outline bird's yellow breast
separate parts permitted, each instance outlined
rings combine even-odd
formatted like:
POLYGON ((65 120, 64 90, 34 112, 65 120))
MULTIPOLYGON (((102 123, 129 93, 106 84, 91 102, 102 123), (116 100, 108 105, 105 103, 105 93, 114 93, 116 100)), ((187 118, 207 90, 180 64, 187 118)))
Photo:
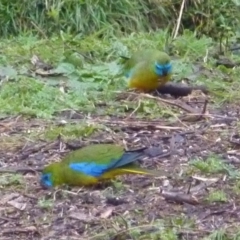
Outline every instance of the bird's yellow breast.
POLYGON ((154 71, 151 63, 142 61, 144 62, 142 62, 138 63, 133 69, 130 77, 128 85, 130 88, 134 88, 143 91, 152 91, 163 85, 170 80, 171 75, 161 76, 161 77, 157 75, 154 71))
POLYGON ((158 77, 144 76, 140 77, 138 76, 134 77, 129 80, 129 87, 132 88, 138 89, 144 91, 152 91, 163 85, 170 80, 170 75, 166 75, 168 76, 158 77))
POLYGON ((64 183, 69 185, 76 186, 87 186, 96 185, 99 181, 100 180, 96 177, 95 177, 81 173, 75 172, 76 171, 72 171, 65 173, 63 177, 64 181, 64 183))

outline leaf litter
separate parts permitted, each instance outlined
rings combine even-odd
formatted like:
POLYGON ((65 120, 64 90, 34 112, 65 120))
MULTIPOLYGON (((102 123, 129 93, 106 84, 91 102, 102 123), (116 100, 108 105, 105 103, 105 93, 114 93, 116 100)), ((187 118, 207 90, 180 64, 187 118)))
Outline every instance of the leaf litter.
MULTIPOLYGON (((111 240, 111 236, 124 235, 133 228, 143 226, 142 233, 146 235, 150 229, 154 234, 160 230, 154 227, 161 219, 163 228, 175 228, 177 232, 183 236, 193 235, 191 239, 198 239, 214 230, 228 226, 233 228, 240 217, 240 211, 238 192, 233 190, 233 180, 227 172, 209 175, 189 165, 189 161, 198 157, 202 163, 213 153, 218 154, 218 161, 224 161, 233 167, 233 171, 237 171, 239 163, 231 163, 231 158, 239 158, 237 137, 236 133, 239 107, 233 105, 230 112, 225 109, 211 109, 212 105, 207 106, 208 113, 199 112, 205 117, 191 122, 182 120, 171 122, 160 119, 138 119, 133 116, 124 118, 92 115, 86 120, 84 114, 78 113, 78 118, 69 118, 68 114, 61 115, 61 121, 75 125, 84 118, 86 124, 100 124, 105 127, 100 128, 89 137, 71 140, 65 140, 60 137, 52 141, 47 141, 37 137, 34 142, 21 135, 26 133, 37 132, 41 135, 50 124, 57 125, 59 121, 49 121, 33 119, 29 119, 19 116, 2 119, 0 131, 5 140, 20 136, 21 142, 8 149, 7 140, 4 147, 0 149, 0 170, 2 178, 6 172, 22 172, 25 182, 21 185, 12 183, 7 187, 1 187, 0 218, 1 234, 4 239, 52 239, 57 237, 61 239, 108 239, 100 237, 105 232, 111 240), (58 160, 70 150, 89 144, 99 142, 110 142, 123 145, 129 150, 148 146, 148 157, 140 161, 141 165, 151 169, 163 169, 167 174, 153 179, 145 176, 122 176, 115 182, 92 189, 74 188, 69 191, 61 188, 50 191, 42 189, 39 185, 39 172, 44 165, 54 160, 58 160), (207 196, 211 190, 221 190, 227 194, 227 201, 223 202, 219 201, 207 202, 207 196), (178 226, 171 224, 179 217, 192 222, 193 226, 186 223, 178 226), (127 231, 122 232, 124 223, 127 231)), ((191 108, 198 109, 199 103, 191 104, 191 108)), ((187 109, 184 113, 181 107, 180 114, 186 114, 187 109)), ((185 101, 185 99, 175 101, 185 101)))
MULTIPOLYGON (((184 97, 175 99, 167 95, 159 97, 159 93, 149 94, 139 94, 135 92, 116 92, 116 101, 127 105, 131 102, 139 102, 136 108, 130 108, 123 116, 81 112, 67 109, 58 111, 52 121, 25 117, 21 115, 11 116, 1 115, 0 126, 0 191, 1 195, 0 206, 0 239, 113 239, 166 239, 166 231, 169 235, 167 239, 201 239, 222 228, 231 236, 237 232, 240 214, 239 156, 238 120, 240 116, 240 107, 236 104, 226 104, 216 108, 208 95, 204 95, 210 92, 203 86, 190 87, 181 84, 184 97), (63 187, 50 190, 43 190, 39 184, 39 174, 44 165, 59 160, 68 152, 93 143, 110 143, 121 144, 128 150, 146 148, 147 157, 139 162, 144 168, 165 170, 161 176, 154 178, 143 176, 123 176, 109 183, 89 189, 63 187), (155 101, 160 109, 171 109, 174 114, 174 118, 148 118, 147 114, 139 117, 136 112, 142 108, 142 103, 147 100, 155 101), (63 130, 56 135, 52 129, 69 126, 74 127, 81 125, 90 132, 75 135, 71 127, 68 131, 74 135, 69 139, 63 130)), ((35 54, 31 60, 36 69, 27 74, 58 87, 63 95, 69 88, 65 83, 65 76, 71 76, 75 80, 80 77, 88 80, 79 84, 76 80, 69 83, 76 88, 94 87, 99 80, 94 77, 94 72, 110 72, 108 67, 101 68, 79 73, 72 64, 62 63, 54 69, 51 64, 45 63, 35 54), (56 79, 44 78, 60 75, 63 82, 56 79)), ((184 79, 193 81, 203 73, 210 79, 214 74, 218 77, 219 72, 215 73, 201 66, 197 66, 197 72, 184 79)), ((16 71, 10 67, 0 69, 2 82, 15 77, 16 71)), ((94 104, 99 108, 107 109, 111 103, 102 101, 94 104)), ((110 79, 118 70, 114 64, 110 79)), ((170 85, 171 91, 176 92, 176 87, 170 85)), ((109 76, 103 73, 103 78, 109 79, 109 76)))

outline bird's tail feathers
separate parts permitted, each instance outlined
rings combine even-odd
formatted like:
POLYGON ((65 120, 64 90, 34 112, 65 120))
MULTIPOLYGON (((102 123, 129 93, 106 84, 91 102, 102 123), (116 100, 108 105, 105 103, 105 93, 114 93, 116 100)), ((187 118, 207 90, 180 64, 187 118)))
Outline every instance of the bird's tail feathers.
POLYGON ((141 150, 142 151, 130 152, 125 152, 121 158, 122 159, 120 159, 112 166, 110 167, 115 168, 116 168, 124 166, 134 162, 144 156, 145 156, 145 153, 141 150))
POLYGON ((145 169, 138 167, 134 167, 136 166, 129 168, 121 168, 121 171, 124 171, 125 173, 134 174, 139 174, 150 175, 158 177, 161 176, 166 176, 167 174, 166 172, 158 170, 153 170, 145 169))

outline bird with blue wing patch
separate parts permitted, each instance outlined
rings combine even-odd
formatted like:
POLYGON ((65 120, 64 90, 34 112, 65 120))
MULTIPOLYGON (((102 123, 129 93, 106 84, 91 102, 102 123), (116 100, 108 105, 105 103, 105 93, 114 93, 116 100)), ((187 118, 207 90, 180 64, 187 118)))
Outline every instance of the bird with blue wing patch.
POLYGON ((71 186, 86 186, 95 185, 102 181, 112 179, 119 175, 126 174, 146 174, 156 176, 158 176, 162 174, 158 171, 143 169, 134 163, 145 155, 143 150, 130 151, 128 152, 124 150, 121 146, 110 144, 96 144, 94 145, 90 145, 70 153, 60 162, 52 163, 44 168, 41 177, 41 185, 47 188, 65 184, 71 186))
POLYGON ((163 85, 170 80, 172 71, 172 66, 169 55, 167 53, 163 52, 153 49, 146 49, 137 51, 129 58, 123 57, 125 58, 124 67, 125 76, 128 78, 128 84, 130 88, 134 88, 146 92, 155 90, 163 85))

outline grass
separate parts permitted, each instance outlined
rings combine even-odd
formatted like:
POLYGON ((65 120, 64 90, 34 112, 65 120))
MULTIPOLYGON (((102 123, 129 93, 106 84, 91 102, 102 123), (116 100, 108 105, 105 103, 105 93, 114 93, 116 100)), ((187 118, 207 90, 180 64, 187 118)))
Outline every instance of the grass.
POLYGON ((222 160, 218 156, 214 155, 210 156, 205 160, 205 161, 201 159, 197 159, 190 162, 190 163, 201 171, 201 172, 206 173, 217 173, 222 172, 227 168, 227 164, 224 164, 222 160))
MULTIPOLYGON (((181 6, 181 1, 162 1, 160 5, 158 1, 147 1, 143 0, 137 1, 122 0, 121 2, 98 1, 92 0, 77 2, 74 0, 59 0, 57 3, 53 1, 41 2, 34 0, 30 2, 10 2, 5 0, 1 2, 0 8, 1 12, 0 18, 1 22, 0 31, 0 36, 7 36, 21 34, 30 31, 44 38, 46 38, 54 32, 60 34, 63 32, 70 34, 78 34, 82 37, 94 33, 100 38, 104 36, 113 34, 116 36, 120 36, 134 32, 145 31, 160 29, 169 29, 170 31, 175 29, 181 6)), ((180 32, 182 33, 183 29, 190 29, 198 32, 199 35, 207 34, 215 38, 222 38, 224 39, 230 35, 234 35, 238 29, 239 22, 238 11, 239 6, 238 1, 229 1, 219 0, 215 1, 211 0, 199 0, 197 1, 189 1, 185 4, 180 25, 180 32)))
POLYGON ((3 186, 21 185, 23 183, 23 179, 22 175, 18 174, 5 174, 1 176, 0 181, 0 185, 3 186))
MULTIPOLYGON (((131 51, 135 50, 136 46, 141 48, 148 47, 155 47, 161 49, 165 48, 165 40, 168 33, 160 31, 160 32, 147 34, 141 33, 127 37, 98 40, 91 35, 83 40, 77 39, 70 40, 70 36, 62 36, 62 38, 54 38, 50 40, 38 39, 32 36, 21 36, 15 39, 2 41, 1 46, 3 53, 0 58, 0 63, 6 66, 0 69, 6 76, 9 80, 8 82, 2 81, 0 101, 1 114, 21 114, 41 118, 52 118, 56 114, 64 110, 71 109, 84 112, 103 112, 97 107, 99 100, 109 103, 104 111, 118 115, 125 114, 126 109, 126 105, 131 109, 135 109, 138 103, 132 103, 128 102, 123 104, 115 101, 116 91, 124 91, 126 88, 126 81, 121 74, 120 55, 130 55, 131 51), (60 77, 47 77, 43 78, 26 76, 31 67, 30 60, 33 54, 40 56, 45 61, 52 64, 55 68, 55 72, 64 75, 60 77), (60 90, 61 84, 68 87, 68 91, 63 93, 60 90), (110 108, 114 106, 114 110, 110 108)), ((174 69, 174 77, 175 81, 186 78, 192 74, 197 62, 202 60, 208 50, 213 49, 212 39, 205 37, 198 39, 192 33, 186 30, 185 34, 176 39, 173 43, 173 48, 172 53, 179 57, 173 59, 174 69)), ((236 80, 239 73, 238 69, 232 71, 219 68, 217 73, 207 76, 204 73, 197 76, 193 83, 205 83, 212 91, 216 98, 218 104, 239 99, 237 92, 235 90, 239 84, 236 80), (231 81, 219 81, 219 76, 231 79, 231 81), (228 95, 223 93, 228 90, 228 95)), ((157 111, 159 108, 156 102, 151 100, 147 101, 144 100, 138 110, 141 116, 141 111, 147 113, 148 117, 160 115, 169 114, 168 110, 157 111)), ((206 64, 206 68, 210 70, 214 65, 211 57, 206 64)))
MULTIPOLYGON (((1 19, 6 27, 1 27, 0 30, 2 35, 6 35, 9 31, 7 27, 13 29, 9 32, 12 34, 21 33, 31 29, 32 32, 40 34, 44 37, 48 34, 61 30, 65 32, 77 32, 84 35, 104 29, 121 33, 123 31, 129 32, 130 29, 134 29, 138 30, 149 29, 149 21, 147 12, 149 12, 152 7, 156 7, 156 4, 152 3, 152 4, 141 1, 141 2, 124 0, 121 2, 114 2, 110 3, 106 1, 82 1, 78 3, 72 0, 68 1, 63 0, 56 3, 52 2, 42 2, 34 1, 30 3, 10 4, 7 2, 1 4, 1 19), (16 18, 22 18, 20 20, 16 18)), ((151 9, 153 17, 158 12, 157 8, 154 12, 151 9)))
POLYGON ((39 207, 43 209, 52 209, 54 204, 52 199, 47 199, 41 198, 43 199, 39 199, 38 204, 39 207))
MULTIPOLYGON (((151 47, 166 50, 172 55, 174 68, 173 81, 179 82, 185 79, 191 84, 205 84, 210 90, 209 111, 219 109, 224 112, 229 106, 234 112, 239 100, 239 67, 227 69, 222 66, 216 68, 214 54, 217 44, 209 37, 198 38, 193 32, 186 31, 170 44, 167 30, 147 33, 140 32, 121 37, 107 36, 100 39, 93 34, 84 38, 63 34, 47 39, 42 39, 27 34, 1 41, 0 72, 1 79, 0 86, 0 114, 2 119, 0 131, 1 136, 0 143, 4 148, 0 150, 0 166, 39 166, 58 155, 62 157, 64 150, 59 143, 48 149, 61 135, 61 140, 68 143, 77 142, 77 143, 108 140, 129 145, 162 145, 165 151, 175 142, 176 156, 144 162, 155 168, 165 168, 175 176, 175 169, 179 172, 183 171, 184 179, 169 179, 170 184, 180 188, 186 194, 189 186, 187 178, 196 172, 208 180, 216 176, 220 180, 199 197, 205 200, 205 205, 188 206, 166 201, 159 192, 159 186, 170 186, 160 178, 152 179, 136 176, 114 181, 103 189, 55 189, 51 191, 37 189, 39 177, 30 173, 24 176, 2 173, 0 179, 0 187, 5 197, 14 192, 21 194, 21 199, 13 200, 27 203, 18 222, 19 226, 30 226, 34 220, 42 238, 51 227, 53 233, 64 234, 59 230, 55 231, 55 227, 68 231, 69 236, 79 235, 87 239, 122 239, 190 239, 195 234, 201 239, 237 239, 239 233, 231 215, 226 231, 215 228, 216 232, 205 230, 212 224, 209 216, 200 224, 201 214, 207 210, 214 212, 217 205, 224 213, 232 200, 238 203, 239 189, 239 174, 236 166, 228 163, 224 154, 236 148, 228 142, 234 123, 221 122, 220 127, 216 128, 216 123, 210 120, 191 123, 181 121, 182 111, 176 108, 152 99, 137 96, 134 100, 119 97, 127 91, 126 80, 122 75, 120 55, 130 56, 134 49, 151 47), (158 125, 171 125, 185 127, 186 133, 179 130, 173 132, 169 129, 152 129, 139 128, 135 131, 131 128, 124 129, 119 123, 112 125, 115 120, 121 120, 129 117, 138 123, 142 120, 150 121, 155 120, 158 125), (56 76, 39 77, 29 61, 34 54, 53 66, 56 76), (201 134, 197 133, 188 138, 187 132, 196 131, 202 122, 214 126, 201 134), (115 198, 115 202, 125 202, 117 205, 107 203, 109 198, 115 198), (201 150, 192 153, 190 147, 195 150, 196 144, 201 150), (38 147, 36 151, 30 152, 31 148, 38 147), (226 182, 221 182, 226 175, 226 182), (176 139, 170 136, 176 134, 176 139), (15 116, 21 116, 20 120, 15 116), (181 155, 180 150, 185 153, 181 155)), ((240 57, 229 53, 228 57, 237 61, 240 57)), ((8 214, 16 214, 17 209, 13 208, 8 214)))
POLYGON ((87 137, 91 135, 94 131, 98 130, 98 127, 93 125, 81 124, 66 124, 62 126, 52 126, 44 131, 42 137, 47 140, 54 140, 59 136, 61 135, 63 138, 67 140, 76 138, 80 136, 85 137, 87 137))
POLYGON ((210 191, 208 198, 207 196, 207 200, 211 203, 216 202, 227 202, 228 199, 226 193, 222 191, 213 191, 211 193, 210 191))

